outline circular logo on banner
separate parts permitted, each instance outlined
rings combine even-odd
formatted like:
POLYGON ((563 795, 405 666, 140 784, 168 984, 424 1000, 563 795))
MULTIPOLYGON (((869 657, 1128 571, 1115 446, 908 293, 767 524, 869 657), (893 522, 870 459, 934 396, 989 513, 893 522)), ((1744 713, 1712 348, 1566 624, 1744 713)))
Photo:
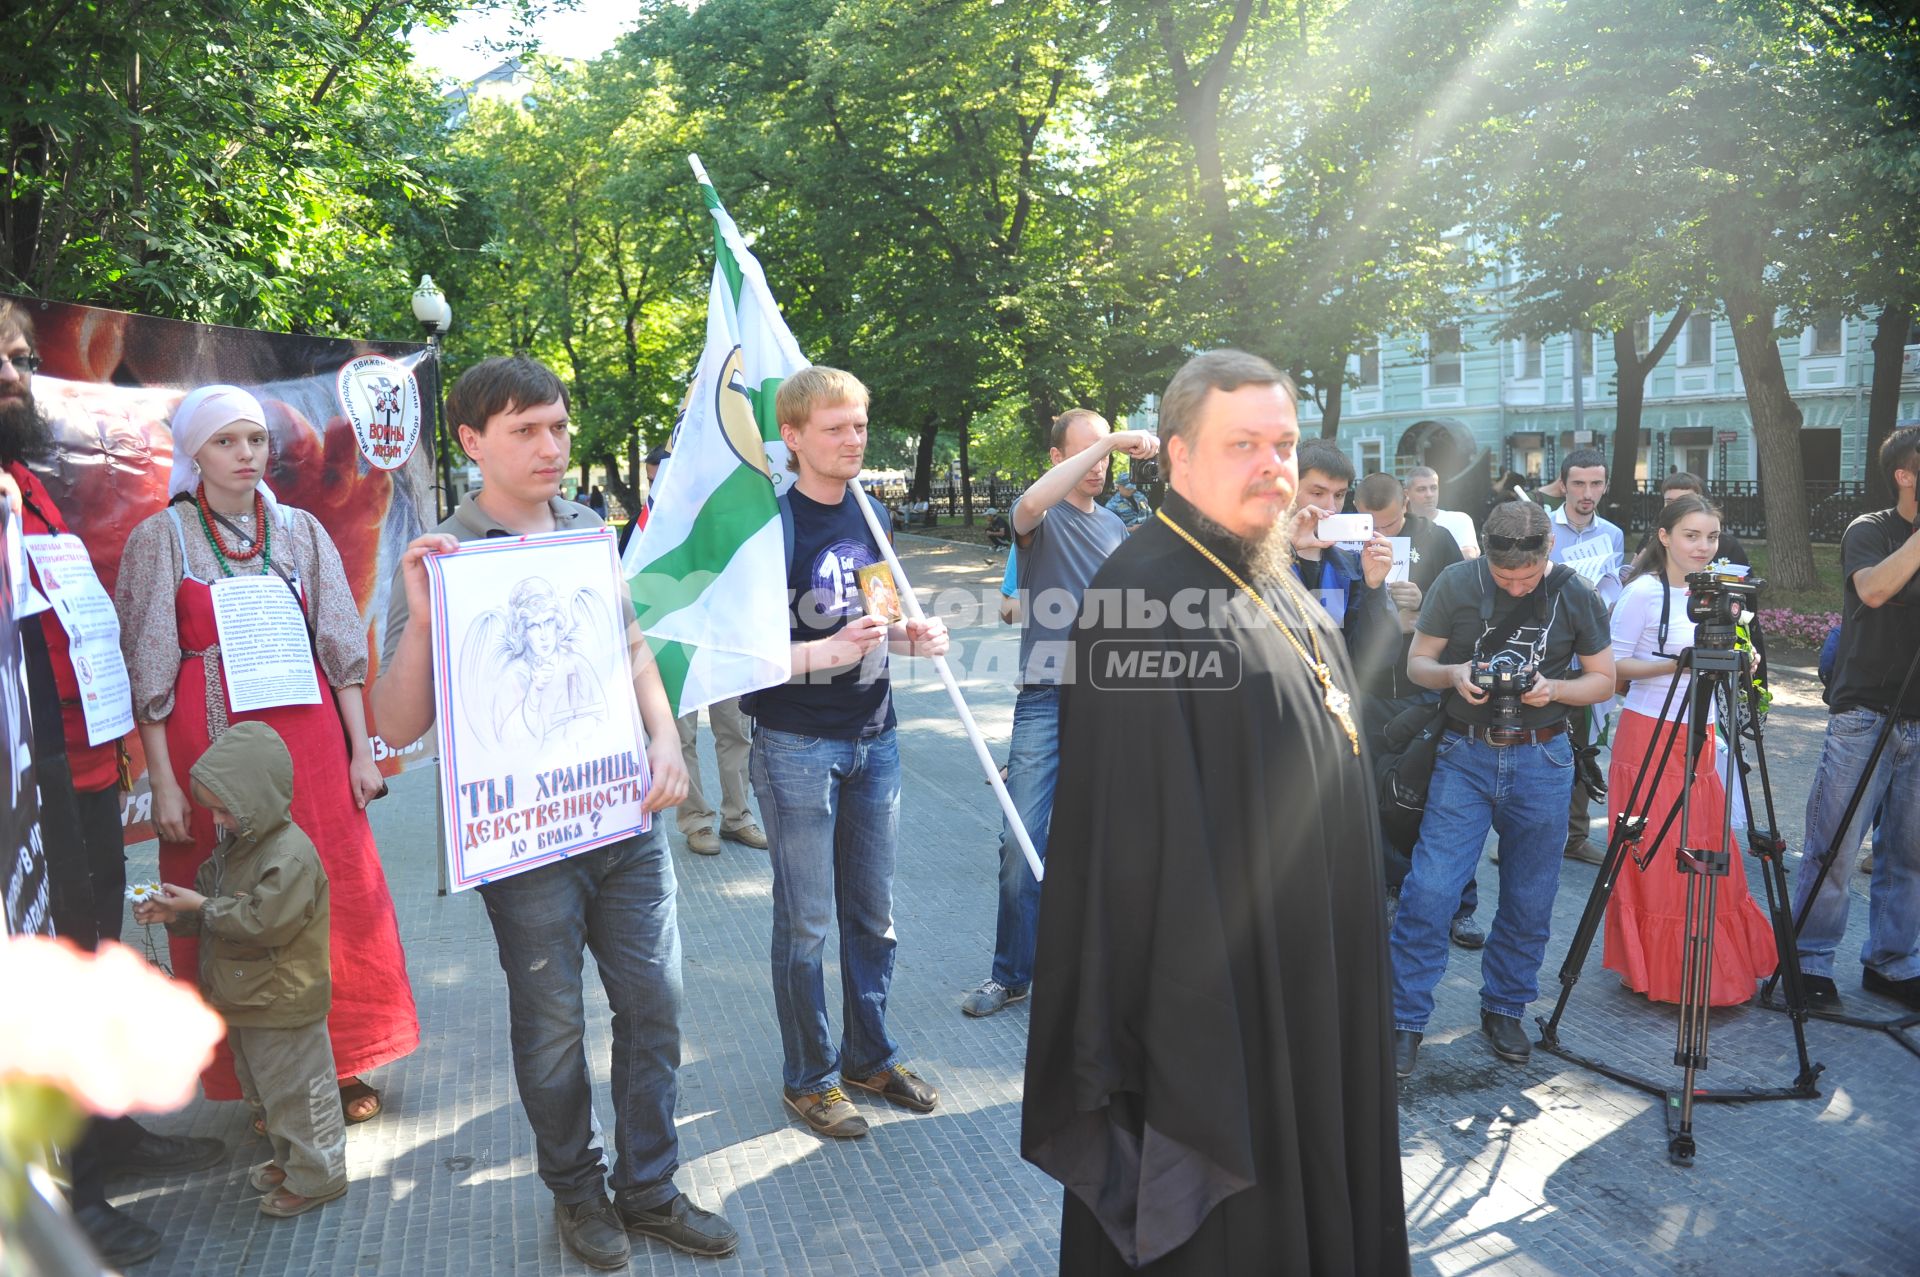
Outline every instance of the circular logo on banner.
POLYGON ((379 355, 363 355, 341 366, 337 379, 337 393, 343 414, 353 427, 361 453, 372 466, 385 470, 397 469, 409 459, 418 443, 422 419, 420 391, 412 371, 398 362, 379 355))

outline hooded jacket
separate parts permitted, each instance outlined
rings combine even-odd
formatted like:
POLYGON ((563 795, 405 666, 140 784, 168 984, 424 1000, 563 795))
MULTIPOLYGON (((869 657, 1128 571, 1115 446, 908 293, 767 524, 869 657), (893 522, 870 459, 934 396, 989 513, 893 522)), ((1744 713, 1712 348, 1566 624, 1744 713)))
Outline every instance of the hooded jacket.
POLYGON ((328 880, 312 842, 290 818, 294 767, 281 736, 262 723, 244 721, 225 732, 191 768, 191 779, 212 793, 237 822, 216 845, 196 876, 195 887, 208 901, 196 914, 174 919, 169 928, 181 934, 200 934, 201 991, 232 1026, 294 1029, 325 1019, 330 1006, 328 880))

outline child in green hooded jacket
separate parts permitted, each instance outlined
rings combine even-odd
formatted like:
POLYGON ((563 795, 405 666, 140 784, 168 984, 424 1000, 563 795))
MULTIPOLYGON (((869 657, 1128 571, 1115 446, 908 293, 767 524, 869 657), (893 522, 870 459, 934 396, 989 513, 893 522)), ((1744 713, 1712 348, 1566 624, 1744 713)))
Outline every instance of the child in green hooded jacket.
POLYGON ((159 897, 135 907, 137 922, 163 921, 178 934, 202 934, 200 983, 204 997, 226 1020, 238 1076, 249 1104, 262 1116, 276 1156, 251 1170, 248 1183, 263 1195, 259 1210, 272 1217, 291 1217, 343 1196, 347 1189, 344 1122, 326 1020, 330 1005, 328 880, 312 842, 291 819, 293 763, 282 738, 265 724, 243 721, 224 732, 191 768, 191 798, 211 813, 222 837, 197 873, 194 890, 163 883, 159 897))

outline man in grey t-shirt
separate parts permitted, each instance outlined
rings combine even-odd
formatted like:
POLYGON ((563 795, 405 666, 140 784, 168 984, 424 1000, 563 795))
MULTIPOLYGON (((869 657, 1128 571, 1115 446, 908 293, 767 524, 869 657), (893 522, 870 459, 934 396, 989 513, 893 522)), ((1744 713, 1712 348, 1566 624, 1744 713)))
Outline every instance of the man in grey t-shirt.
MULTIPOLYGON (((1105 559, 1127 538, 1123 520, 1097 502, 1107 477, 1109 457, 1116 451, 1141 459, 1157 455, 1158 439, 1148 432, 1113 432, 1105 419, 1086 409, 1072 409, 1055 419, 1051 428, 1051 469, 1015 503, 1012 514, 1025 619, 1020 644, 1020 691, 1016 702, 1007 780, 1009 792, 1036 849, 1043 858, 1058 769, 1059 685, 1072 677, 1070 637, 1085 589, 1105 559)), ((1028 995, 1034 951, 1040 890, 1010 827, 1002 829, 995 951, 991 977, 964 1000, 962 1010, 970 1016, 985 1017, 1028 995)))

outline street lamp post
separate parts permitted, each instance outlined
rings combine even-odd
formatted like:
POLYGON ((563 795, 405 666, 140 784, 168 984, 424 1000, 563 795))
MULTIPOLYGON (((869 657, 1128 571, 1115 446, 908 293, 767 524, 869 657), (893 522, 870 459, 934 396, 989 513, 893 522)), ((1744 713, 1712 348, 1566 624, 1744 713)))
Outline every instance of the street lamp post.
POLYGON ((451 326, 451 308, 444 295, 429 275, 423 275, 412 297, 412 312, 425 331, 429 348, 427 361, 433 365, 434 446, 436 457, 436 521, 443 520, 450 511, 450 470, 445 427, 444 386, 441 339, 451 326))

